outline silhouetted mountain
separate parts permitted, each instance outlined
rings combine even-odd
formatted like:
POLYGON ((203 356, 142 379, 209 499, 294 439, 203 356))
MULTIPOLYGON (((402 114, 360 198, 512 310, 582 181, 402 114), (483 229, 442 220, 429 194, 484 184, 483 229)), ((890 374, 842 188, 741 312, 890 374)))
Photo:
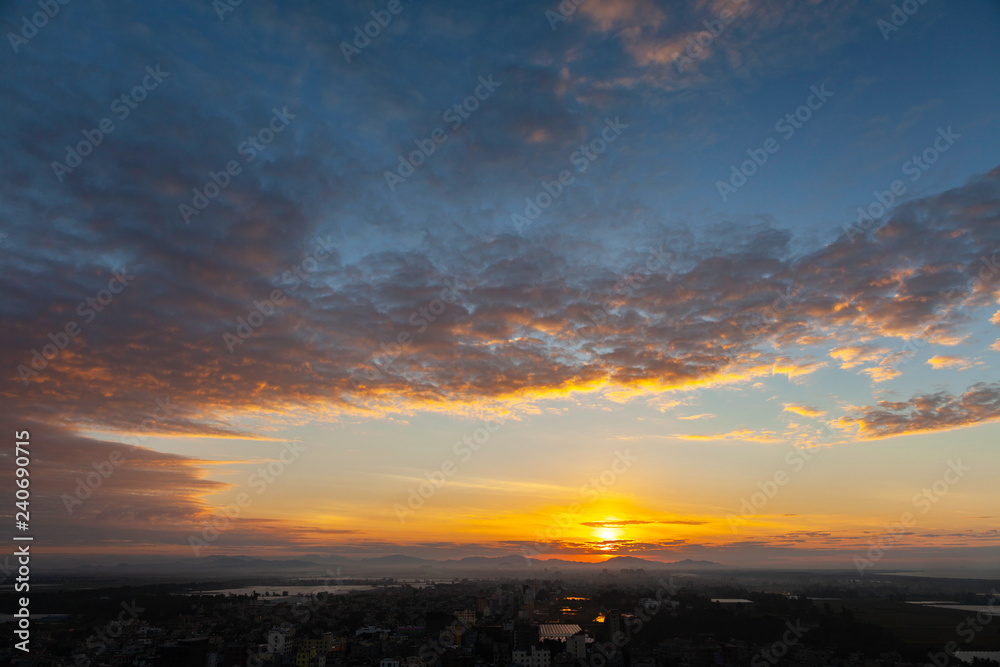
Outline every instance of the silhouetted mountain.
POLYGON ((512 555, 498 557, 493 557, 471 556, 456 560, 443 561, 446 563, 453 563, 465 566, 504 567, 525 567, 529 564, 524 556, 512 555))
POLYGON ((388 556, 378 557, 360 560, 360 562, 375 565, 392 565, 396 566, 417 565, 439 563, 442 561, 434 561, 411 556, 399 555, 390 555, 388 556))
POLYGON ((315 569, 316 563, 303 560, 272 560, 246 556, 235 556, 213 555, 204 557, 201 562, 202 566, 214 568, 255 569, 300 569, 304 568, 315 569))
POLYGON ((651 561, 638 557, 628 556, 621 556, 611 558, 599 564, 603 567, 630 567, 630 568, 655 566, 656 567, 663 567, 666 563, 651 561))
POLYGON ((302 559, 317 563, 345 563, 356 562, 351 559, 344 556, 332 554, 306 554, 300 557, 302 559))
POLYGON ((700 568, 723 568, 730 567, 716 562, 703 560, 683 559, 685 560, 667 563, 665 565, 673 567, 700 568))
POLYGON ((195 559, 156 555, 139 557, 109 565, 95 559, 66 565, 64 569, 96 574, 113 572, 132 575, 175 576, 182 574, 214 576, 227 571, 241 576, 282 575, 317 577, 330 576, 331 569, 336 569, 336 577, 428 577, 478 576, 494 572, 505 572, 513 576, 536 572, 541 573, 558 571, 568 574, 599 573, 603 568, 616 575, 619 569, 643 569, 649 572, 668 569, 689 570, 731 569, 716 562, 690 559, 667 563, 630 556, 620 556, 596 563, 560 558, 540 559, 511 554, 503 556, 472 556, 448 560, 434 560, 400 554, 368 558, 352 558, 334 554, 313 553, 294 558, 274 560, 247 555, 204 555, 195 559))

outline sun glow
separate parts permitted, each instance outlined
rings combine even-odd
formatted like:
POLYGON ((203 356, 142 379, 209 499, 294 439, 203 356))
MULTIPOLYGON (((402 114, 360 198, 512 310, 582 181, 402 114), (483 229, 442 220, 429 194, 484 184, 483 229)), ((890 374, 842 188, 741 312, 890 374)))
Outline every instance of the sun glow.
POLYGON ((597 526, 593 528, 593 534, 595 538, 603 542, 614 541, 621 539, 623 535, 624 531, 621 525, 616 525, 617 517, 606 517, 600 521, 607 525, 597 526))

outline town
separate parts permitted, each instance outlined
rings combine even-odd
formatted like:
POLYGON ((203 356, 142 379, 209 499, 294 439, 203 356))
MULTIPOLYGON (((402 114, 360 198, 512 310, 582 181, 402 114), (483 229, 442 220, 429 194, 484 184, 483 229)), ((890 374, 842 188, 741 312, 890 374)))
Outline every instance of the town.
POLYGON ((282 583, 247 586, 232 582, 67 589, 35 594, 32 654, 26 657, 11 646, 0 649, 2 664, 99 666, 124 665, 221 667, 265 665, 307 667, 362 665, 377 667, 571 667, 767 667, 777 664, 800 667, 911 667, 973 664, 988 667, 1000 654, 968 650, 1000 647, 1000 624, 989 624, 1000 611, 1000 597, 994 581, 945 582, 903 577, 850 579, 829 575, 801 575, 763 572, 742 576, 668 573, 624 568, 585 575, 438 580, 398 579, 295 579, 282 583), (63 609, 59 614, 36 613, 47 603, 63 609), (927 599, 951 600, 956 608, 926 603, 927 599), (969 616, 970 604, 978 605, 981 613, 969 616), (899 616, 897 627, 882 621, 899 616))

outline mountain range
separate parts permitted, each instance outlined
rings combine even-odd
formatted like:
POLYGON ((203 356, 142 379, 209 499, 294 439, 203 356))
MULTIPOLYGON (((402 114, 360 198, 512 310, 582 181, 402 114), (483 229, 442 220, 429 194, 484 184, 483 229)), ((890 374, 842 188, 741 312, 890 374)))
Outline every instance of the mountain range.
POLYGON ((536 571, 597 572, 606 569, 617 575, 621 569, 668 570, 723 570, 729 567, 710 561, 688 559, 672 562, 653 561, 632 556, 621 556, 595 563, 560 558, 540 559, 516 555, 494 557, 472 556, 459 559, 435 560, 399 554, 367 558, 351 558, 334 554, 311 553, 288 559, 271 559, 252 556, 211 555, 193 559, 162 556, 137 557, 114 565, 105 564, 107 560, 93 561, 76 559, 72 567, 55 567, 60 571, 82 573, 135 573, 147 571, 165 574, 225 573, 282 575, 287 574, 324 576, 333 568, 341 577, 388 576, 428 576, 445 577, 492 572, 536 571))

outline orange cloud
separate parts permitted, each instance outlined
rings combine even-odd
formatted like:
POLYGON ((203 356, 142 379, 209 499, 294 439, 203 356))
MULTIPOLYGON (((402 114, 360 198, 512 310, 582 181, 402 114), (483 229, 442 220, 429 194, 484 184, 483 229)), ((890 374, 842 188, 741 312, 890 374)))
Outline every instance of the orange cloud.
POLYGON ((712 441, 731 440, 762 443, 779 443, 784 441, 775 431, 754 431, 748 428, 743 427, 726 433, 704 435, 700 434, 677 434, 672 437, 674 437, 686 440, 699 440, 712 441))
POLYGON ((816 408, 804 405, 788 404, 783 404, 784 411, 786 411, 808 417, 819 417, 825 415, 826 411, 816 408))
POLYGON ((935 355, 925 362, 936 370, 941 369, 956 369, 960 371, 968 369, 982 362, 974 362, 955 355, 935 355))
POLYGON ((605 32, 622 27, 635 26, 648 26, 655 30, 665 19, 667 15, 650 0, 603 0, 599 2, 584 2, 579 9, 581 15, 586 16, 598 30, 605 32))
POLYGON ((841 363, 840 368, 845 369, 849 369, 864 363, 875 361, 880 359, 891 352, 888 348, 871 345, 852 345, 835 348, 830 351, 830 356, 841 363))
POLYGON ((873 382, 878 383, 884 382, 896 378, 902 374, 900 371, 890 366, 879 366, 861 370, 861 372, 869 376, 873 382))

